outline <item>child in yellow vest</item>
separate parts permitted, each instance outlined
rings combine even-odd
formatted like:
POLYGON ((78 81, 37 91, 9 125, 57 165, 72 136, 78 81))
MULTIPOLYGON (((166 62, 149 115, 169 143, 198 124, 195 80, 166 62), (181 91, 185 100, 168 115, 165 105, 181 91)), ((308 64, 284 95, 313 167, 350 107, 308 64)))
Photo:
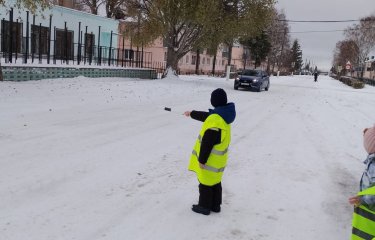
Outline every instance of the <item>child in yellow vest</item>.
POLYGON ((200 133, 195 145, 190 159, 189 170, 196 172, 197 178, 199 182, 199 203, 192 206, 192 211, 202 214, 207 215, 211 212, 220 212, 222 200, 222 192, 221 179, 227 161, 228 153, 228 149, 230 142, 230 125, 234 120, 236 115, 234 103, 227 103, 227 97, 226 93, 223 89, 219 88, 212 92, 211 97, 211 103, 214 108, 209 110, 209 112, 197 111, 186 111, 184 115, 193 119, 204 122, 200 133))
POLYGON ((360 193, 356 196, 349 198, 349 203, 355 206, 353 220, 352 240, 357 240, 361 239, 370 240, 375 240, 375 125, 371 128, 364 129, 364 147, 367 151, 368 155, 364 163, 366 167, 362 175, 360 183, 360 193))

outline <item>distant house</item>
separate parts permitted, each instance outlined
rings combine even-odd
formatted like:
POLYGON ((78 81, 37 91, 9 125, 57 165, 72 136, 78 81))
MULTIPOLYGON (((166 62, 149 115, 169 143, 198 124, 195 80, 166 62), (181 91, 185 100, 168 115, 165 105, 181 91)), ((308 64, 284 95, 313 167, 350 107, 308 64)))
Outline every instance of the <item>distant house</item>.
POLYGON ((365 61, 364 72, 364 73, 363 77, 366 78, 371 79, 375 79, 375 56, 372 56, 369 60, 365 61))

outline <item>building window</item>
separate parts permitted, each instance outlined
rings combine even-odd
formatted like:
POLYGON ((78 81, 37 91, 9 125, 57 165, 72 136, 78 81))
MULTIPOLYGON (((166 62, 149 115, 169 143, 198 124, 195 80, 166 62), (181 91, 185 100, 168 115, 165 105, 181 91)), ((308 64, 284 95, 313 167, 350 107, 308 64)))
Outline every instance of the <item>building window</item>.
POLYGON ((14 22, 10 23, 12 22, 4 20, 2 21, 1 34, 2 38, 1 39, 2 52, 10 52, 11 48, 13 53, 21 53, 22 37, 22 23, 14 22), (12 24, 12 29, 11 27, 12 24))
POLYGON ((193 55, 191 60, 191 64, 194 65, 196 64, 196 61, 197 57, 193 55))
POLYGON ((70 31, 62 29, 56 29, 56 34, 55 45, 56 43, 55 49, 55 53, 56 59, 60 59, 73 60, 74 55, 73 53, 74 49, 73 44, 74 44, 73 39, 73 31, 70 31))
POLYGON ((125 60, 132 60, 134 55, 134 50, 129 49, 125 49, 125 60))
POLYGON ((167 61, 167 52, 164 52, 164 61, 167 61))
POLYGON ((202 59, 202 63, 204 66, 205 62, 205 57, 203 57, 202 59))
POLYGON ((35 54, 47 54, 48 52, 48 46, 49 32, 49 28, 47 27, 35 25, 32 25, 31 28, 31 52, 35 54))
POLYGON ((225 60, 222 60, 222 64, 224 67, 225 63, 225 60))
POLYGON ((210 62, 211 58, 207 58, 207 64, 210 65, 210 62))
POLYGON ((189 56, 187 54, 186 59, 186 63, 189 63, 189 56))

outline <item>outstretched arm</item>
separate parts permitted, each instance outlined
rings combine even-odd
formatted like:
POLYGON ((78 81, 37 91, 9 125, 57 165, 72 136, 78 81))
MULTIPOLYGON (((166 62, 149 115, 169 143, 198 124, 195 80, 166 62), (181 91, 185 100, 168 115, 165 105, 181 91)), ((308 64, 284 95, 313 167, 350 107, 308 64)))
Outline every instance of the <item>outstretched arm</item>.
POLYGON ((200 111, 196 111, 192 110, 194 111, 185 111, 184 114, 186 117, 190 117, 196 120, 204 122, 210 114, 208 112, 200 111))

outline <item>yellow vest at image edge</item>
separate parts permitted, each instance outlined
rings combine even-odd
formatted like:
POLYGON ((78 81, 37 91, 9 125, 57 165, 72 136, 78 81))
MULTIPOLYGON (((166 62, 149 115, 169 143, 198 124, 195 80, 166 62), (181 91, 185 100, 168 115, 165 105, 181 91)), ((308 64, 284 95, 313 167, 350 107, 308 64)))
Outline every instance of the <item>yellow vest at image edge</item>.
MULTIPOLYGON (((353 214, 353 219, 352 224, 353 228, 352 233, 352 240, 375 240, 375 212, 370 210, 366 207, 362 205, 360 206, 355 208, 355 210, 353 214)), ((375 195, 375 186, 370 188, 369 188, 362 191, 358 193, 358 196, 369 195, 375 195)))

